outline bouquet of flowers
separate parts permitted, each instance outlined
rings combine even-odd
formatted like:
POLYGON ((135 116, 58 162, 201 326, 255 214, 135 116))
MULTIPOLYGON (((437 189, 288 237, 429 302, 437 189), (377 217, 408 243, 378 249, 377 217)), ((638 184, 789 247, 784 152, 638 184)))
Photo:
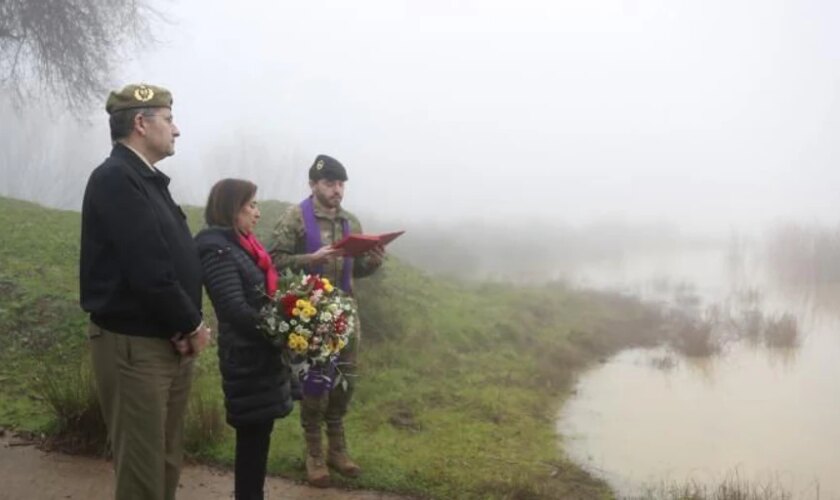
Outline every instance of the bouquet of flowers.
POLYGON ((276 293, 261 310, 262 321, 258 327, 275 346, 288 348, 292 364, 301 380, 303 391, 316 396, 344 381, 338 367, 338 358, 341 351, 349 342, 355 327, 356 309, 353 299, 330 283, 328 279, 313 274, 293 273, 287 270, 281 275, 276 293))

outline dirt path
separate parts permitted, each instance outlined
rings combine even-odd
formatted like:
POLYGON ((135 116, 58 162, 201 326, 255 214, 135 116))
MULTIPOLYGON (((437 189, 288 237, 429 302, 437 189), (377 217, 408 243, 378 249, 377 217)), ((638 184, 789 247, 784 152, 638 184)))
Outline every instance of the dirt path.
MULTIPOLYGON (((44 452, 32 444, 7 434, 0 437, 0 499, 5 500, 31 499, 36 500, 111 500, 113 496, 113 470, 110 462, 99 459, 44 452)), ((232 472, 199 465, 191 465, 184 468, 177 500, 211 500, 232 498, 233 479, 232 472)), ((281 478, 269 477, 266 482, 266 498, 272 500, 403 500, 407 498, 366 491, 350 491, 334 489, 316 489, 281 478)))

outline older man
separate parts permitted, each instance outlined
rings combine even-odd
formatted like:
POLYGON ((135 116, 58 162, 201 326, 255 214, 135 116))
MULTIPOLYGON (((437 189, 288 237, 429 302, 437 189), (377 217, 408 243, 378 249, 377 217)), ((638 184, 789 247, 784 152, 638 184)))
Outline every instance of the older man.
POLYGON ((190 388, 194 356, 208 344, 211 335, 201 316, 201 266, 184 214, 168 193, 169 178, 155 167, 158 161, 174 154, 174 143, 179 134, 172 117, 172 96, 165 88, 136 83, 111 93, 106 103, 113 145, 110 156, 90 174, 83 201, 80 270, 81 306, 90 316, 89 338, 98 393, 114 457, 117 499, 175 499, 182 460, 183 422, 190 388))

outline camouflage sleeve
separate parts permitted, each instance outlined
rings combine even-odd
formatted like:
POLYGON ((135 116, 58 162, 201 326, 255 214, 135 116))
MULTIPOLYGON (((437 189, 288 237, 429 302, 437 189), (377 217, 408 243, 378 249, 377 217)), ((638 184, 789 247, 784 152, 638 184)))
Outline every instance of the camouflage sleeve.
POLYGON ((281 216, 275 226, 272 237, 272 242, 269 249, 275 268, 280 272, 286 268, 296 271, 302 270, 304 266, 302 261, 305 254, 305 234, 302 216, 299 206, 293 205, 281 216))
MULTIPOLYGON (((374 273, 382 264, 373 263, 367 254, 364 254, 354 259, 353 272, 353 278, 364 278, 374 273)), ((350 232, 354 234, 361 234, 363 233, 361 224, 357 218, 351 214, 349 215, 350 227, 350 232)))

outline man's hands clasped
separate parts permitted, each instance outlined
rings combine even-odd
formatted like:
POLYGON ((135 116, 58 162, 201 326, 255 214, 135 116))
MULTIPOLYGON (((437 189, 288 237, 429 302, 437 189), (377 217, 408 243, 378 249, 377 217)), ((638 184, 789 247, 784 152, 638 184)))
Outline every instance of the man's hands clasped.
POLYGON ((187 334, 179 334, 171 339, 176 352, 183 356, 196 356, 207 347, 209 346, 212 340, 211 329, 202 321, 197 329, 187 334))

